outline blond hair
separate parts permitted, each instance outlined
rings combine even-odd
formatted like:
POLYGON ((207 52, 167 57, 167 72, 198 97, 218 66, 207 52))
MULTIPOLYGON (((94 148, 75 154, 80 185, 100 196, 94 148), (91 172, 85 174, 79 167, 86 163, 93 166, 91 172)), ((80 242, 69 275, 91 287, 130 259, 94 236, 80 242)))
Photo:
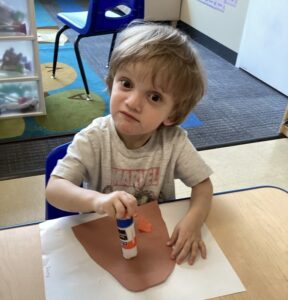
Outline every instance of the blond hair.
POLYGON ((205 79, 202 68, 194 49, 193 49, 190 38, 179 30, 167 25, 162 25, 154 23, 143 23, 134 25, 128 27, 119 34, 116 45, 112 54, 109 66, 109 70, 106 82, 111 93, 114 76, 118 70, 129 64, 133 64, 139 62, 144 63, 148 63, 151 68, 152 80, 155 80, 156 76, 160 76, 167 88, 167 92, 171 92, 175 100, 175 104, 173 110, 170 120, 178 124, 182 123, 186 117, 197 103, 203 97, 205 90, 205 79))

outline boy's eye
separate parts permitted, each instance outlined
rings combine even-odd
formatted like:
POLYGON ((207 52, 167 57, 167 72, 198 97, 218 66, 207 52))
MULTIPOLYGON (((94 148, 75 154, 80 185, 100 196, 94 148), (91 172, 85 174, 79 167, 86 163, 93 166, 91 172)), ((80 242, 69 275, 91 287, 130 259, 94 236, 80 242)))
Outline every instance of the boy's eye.
POLYGON ((131 88, 132 86, 132 82, 131 84, 130 80, 124 79, 120 81, 120 82, 122 86, 122 87, 127 88, 131 88))
POLYGON ((152 94, 151 93, 150 98, 153 102, 157 102, 161 100, 161 96, 158 94, 152 94))

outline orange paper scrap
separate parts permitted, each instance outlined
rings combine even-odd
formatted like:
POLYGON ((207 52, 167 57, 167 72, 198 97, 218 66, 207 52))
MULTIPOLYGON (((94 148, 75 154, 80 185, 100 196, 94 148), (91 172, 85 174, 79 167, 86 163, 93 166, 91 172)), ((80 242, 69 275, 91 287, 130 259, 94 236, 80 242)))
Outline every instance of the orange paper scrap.
POLYGON ((152 226, 151 222, 142 215, 138 213, 136 217, 134 217, 135 222, 136 226, 136 230, 137 228, 140 232, 144 232, 148 233, 152 231, 152 226))

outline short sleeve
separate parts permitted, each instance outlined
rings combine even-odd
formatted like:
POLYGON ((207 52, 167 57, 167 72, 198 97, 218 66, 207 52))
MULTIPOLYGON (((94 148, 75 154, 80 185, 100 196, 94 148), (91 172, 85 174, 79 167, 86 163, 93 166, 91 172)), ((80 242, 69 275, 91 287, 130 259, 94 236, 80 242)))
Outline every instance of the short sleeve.
POLYGON ((175 178, 182 180, 187 186, 192 187, 203 181, 209 177, 212 173, 211 168, 207 165, 193 145, 188 138, 186 133, 183 138, 178 144, 178 156, 176 161, 175 172, 175 178))
POLYGON ((66 156, 63 159, 59 160, 57 164, 52 173, 52 174, 68 180, 72 182, 77 185, 80 185, 82 182, 87 180, 87 170, 89 170, 89 164, 91 164, 91 159, 94 155, 92 146, 88 137, 88 136, 81 132, 77 133, 72 142, 68 147, 66 156))

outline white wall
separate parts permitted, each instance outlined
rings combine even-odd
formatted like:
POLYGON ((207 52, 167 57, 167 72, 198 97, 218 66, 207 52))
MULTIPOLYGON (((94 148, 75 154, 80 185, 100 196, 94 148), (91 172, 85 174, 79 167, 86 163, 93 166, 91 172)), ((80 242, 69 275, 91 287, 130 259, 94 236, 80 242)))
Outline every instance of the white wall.
POLYGON ((202 3, 197 0, 182 0, 180 19, 182 21, 230 49, 238 53, 242 36, 249 0, 238 0, 236 8, 226 4, 224 13, 202 3))
POLYGON ((239 51, 236 65, 250 73, 268 84, 284 94, 288 97, 288 0, 282 0, 272 1, 254 0, 249 3, 247 15, 241 46, 239 51))

